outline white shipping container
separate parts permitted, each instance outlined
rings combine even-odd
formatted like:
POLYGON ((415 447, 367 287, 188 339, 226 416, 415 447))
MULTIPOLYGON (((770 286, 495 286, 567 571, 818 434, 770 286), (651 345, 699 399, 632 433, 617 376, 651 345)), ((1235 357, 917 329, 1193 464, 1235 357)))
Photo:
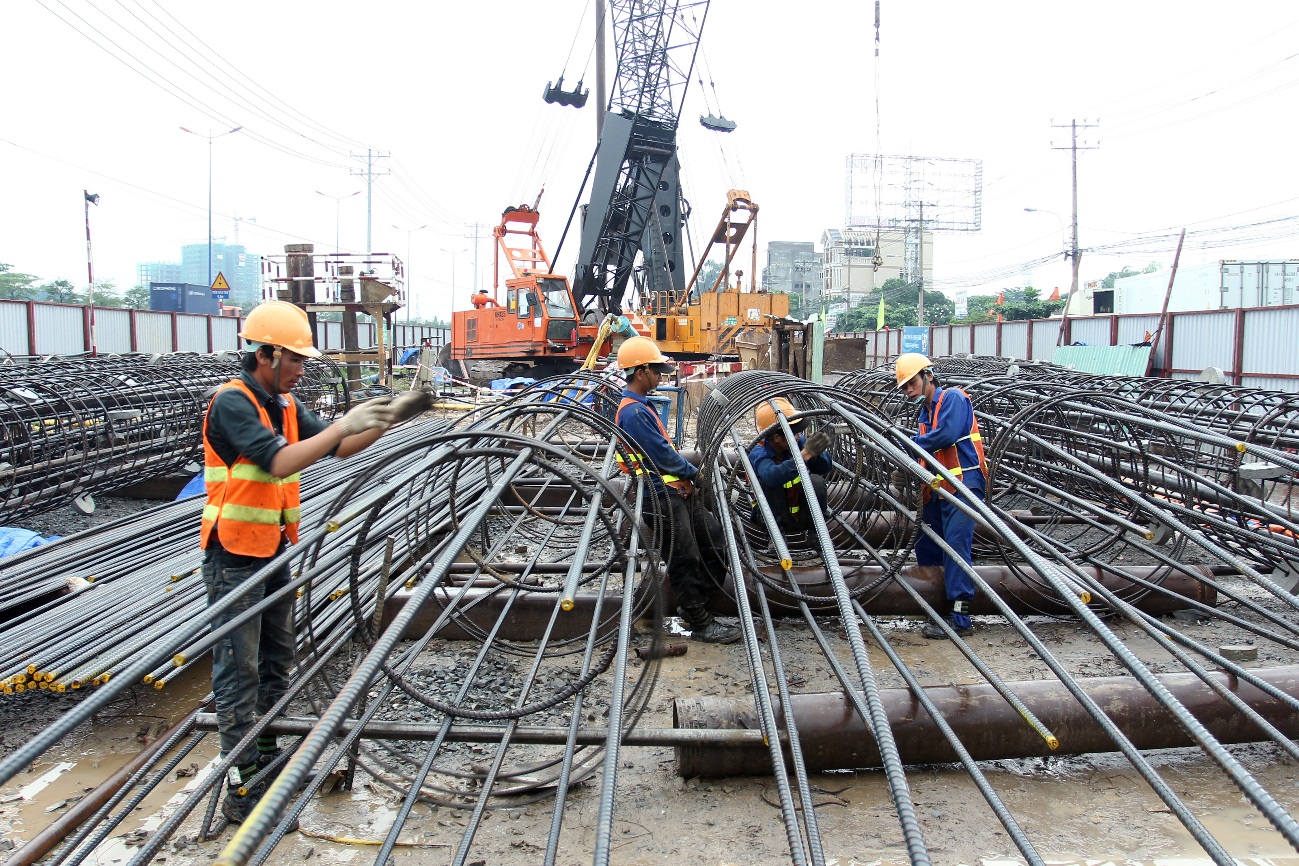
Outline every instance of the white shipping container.
POLYGON ((1280 306, 1299 303, 1299 260, 1255 262, 1221 261, 1221 308, 1280 306))

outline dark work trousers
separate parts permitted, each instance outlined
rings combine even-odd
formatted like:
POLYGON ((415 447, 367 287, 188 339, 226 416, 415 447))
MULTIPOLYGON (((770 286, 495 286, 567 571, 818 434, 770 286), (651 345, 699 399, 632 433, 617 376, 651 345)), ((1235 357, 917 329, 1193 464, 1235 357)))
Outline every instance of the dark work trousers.
POLYGON ((664 502, 669 512, 664 516, 671 523, 672 545, 667 560, 670 586, 679 606, 689 611, 704 607, 713 591, 722 587, 727 568, 721 553, 724 544, 722 527, 716 518, 699 503, 694 503, 668 487, 661 496, 655 497, 655 507, 664 502))
MULTIPOLYGON (((806 495, 801 483, 792 488, 797 491, 797 500, 791 506, 789 490, 782 487, 774 488, 763 486, 764 494, 782 532, 786 534, 806 532, 814 537, 814 526, 806 495)), ((827 482, 823 476, 812 474, 811 483, 823 514, 828 519, 829 514, 827 506, 827 482)))
MULTIPOLYGON (((931 495, 923 510, 923 522, 938 532, 966 563, 972 563, 972 543, 975 526, 974 519, 936 493, 931 495)), ((944 585, 948 602, 973 600, 975 593, 975 584, 955 560, 926 535, 922 533, 916 546, 917 563, 922 566, 942 565, 944 569, 944 585)), ((969 615, 954 612, 951 619, 957 627, 966 628, 971 625, 969 615)), ((978 499, 983 500, 982 491, 971 491, 978 499)))
MULTIPOLYGON (((294 598, 291 593, 287 598, 250 620, 218 642, 213 648, 213 685, 222 753, 227 756, 252 727, 258 715, 263 714, 285 694, 295 658, 293 619, 294 598)), ((234 555, 214 545, 207 550, 202 569, 209 605, 231 592, 266 564, 270 559, 234 555)), ((290 581, 290 566, 286 563, 211 622, 213 628, 224 625, 290 581)), ((257 750, 254 742, 237 755, 234 766, 245 767, 257 762, 257 750)))

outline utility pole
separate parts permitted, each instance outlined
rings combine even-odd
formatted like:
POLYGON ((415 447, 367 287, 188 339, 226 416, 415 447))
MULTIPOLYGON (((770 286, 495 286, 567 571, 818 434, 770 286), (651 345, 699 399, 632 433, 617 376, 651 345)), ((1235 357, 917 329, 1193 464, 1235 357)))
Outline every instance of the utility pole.
POLYGON ((390 170, 375 171, 375 161, 388 158, 390 154, 386 152, 380 152, 368 148, 365 154, 350 154, 352 158, 365 160, 365 170, 352 169, 349 174, 365 177, 367 200, 367 241, 366 248, 367 258, 373 253, 372 235, 372 194, 374 177, 390 174, 390 170))
POLYGON ((1078 229, 1078 150, 1098 149, 1096 145, 1078 145, 1078 130, 1098 127, 1097 123, 1080 122, 1074 119, 1068 124, 1053 124, 1054 128, 1069 129, 1071 137, 1069 147, 1052 145, 1052 149, 1071 151, 1072 189, 1072 240, 1070 254, 1072 261, 1072 275, 1070 295, 1070 304, 1078 291, 1080 266, 1080 255, 1078 229))
POLYGON ((474 243, 474 277, 473 286, 475 294, 479 288, 479 242, 480 238, 483 237, 480 233, 482 227, 480 223, 476 222, 473 225, 474 233, 463 236, 468 239, 472 239, 474 243))
POLYGON ((923 250, 924 234, 923 201, 919 201, 919 218, 917 222, 917 251, 918 302, 918 326, 924 326, 924 280, 923 273, 924 261, 923 250))
POLYGON ((605 44, 605 8, 606 0, 593 0, 595 7, 595 21, 596 35, 595 52, 596 74, 596 90, 597 106, 596 110, 597 144, 601 138, 605 111, 607 106, 605 44))

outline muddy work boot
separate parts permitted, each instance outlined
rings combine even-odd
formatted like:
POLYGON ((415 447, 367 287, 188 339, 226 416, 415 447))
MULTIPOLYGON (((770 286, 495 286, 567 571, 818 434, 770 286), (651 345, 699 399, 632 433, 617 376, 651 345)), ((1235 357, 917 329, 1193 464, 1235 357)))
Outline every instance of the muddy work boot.
MULTIPOLYGON (((268 786, 265 781, 260 781, 250 787, 228 785, 221 809, 222 814, 230 824, 242 824, 249 816, 266 791, 268 786)), ((295 818, 287 828, 287 832, 296 832, 299 828, 299 823, 295 818)))
POLYGON ((705 609, 701 608, 693 612, 678 608, 678 614, 684 620, 686 627, 690 629, 690 639, 707 643, 726 644, 733 643, 739 640, 741 636, 739 628, 731 625, 724 625, 705 609))
MULTIPOLYGON (((925 638, 933 640, 944 640, 948 639, 948 634, 937 624, 933 622, 927 622, 922 630, 922 634, 925 638)), ((971 636, 974 632, 973 625, 963 626, 959 625, 949 619, 948 623, 956 634, 961 637, 966 637, 971 636)))

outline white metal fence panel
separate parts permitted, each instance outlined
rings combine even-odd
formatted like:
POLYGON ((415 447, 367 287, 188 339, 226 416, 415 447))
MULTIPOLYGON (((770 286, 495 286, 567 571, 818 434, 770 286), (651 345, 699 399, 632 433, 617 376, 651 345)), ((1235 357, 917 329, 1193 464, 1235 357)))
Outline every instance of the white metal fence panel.
POLYGON ((83 307, 58 304, 34 304, 33 313, 36 332, 36 351, 38 355, 56 354, 61 355, 80 354, 86 352, 86 346, 83 313, 83 307))
POLYGON ((7 301, 0 303, 0 348, 11 355, 29 355, 28 308, 26 302, 7 301))
POLYGON ((1002 323, 1001 356, 1013 358, 1021 360, 1026 359, 1028 350, 1028 341, 1029 321, 1017 321, 1002 323))
POLYGON ((930 358, 944 357, 951 354, 950 345, 951 326, 931 326, 930 331, 929 354, 930 358))
POLYGON ((1032 322, 1033 344, 1032 360, 1049 360, 1052 356, 1058 340, 1062 320, 1036 320, 1032 322))
POLYGON ((967 354, 970 352, 971 330, 972 326, 968 325, 952 325, 951 350, 952 354, 967 354))
POLYGON ((1244 337, 1241 372, 1247 374, 1278 374, 1299 375, 1299 313, 1299 307, 1248 310, 1244 314, 1244 337))
POLYGON ((212 319, 212 351, 216 352, 223 351, 239 351, 242 347, 238 334, 241 327, 241 320, 233 317, 220 317, 212 319))
POLYGON ((1247 375, 1242 378, 1242 387, 1273 391, 1294 392, 1299 391, 1299 380, 1292 378, 1268 376, 1247 375))
POLYGON ((1110 318, 1088 317, 1086 318, 1070 319, 1070 336, 1071 342, 1095 346, 1105 346, 1110 345, 1110 318))
POLYGON ((208 349, 208 329, 206 316, 184 315, 177 315, 177 351, 206 353, 208 349))
POLYGON ((1160 317, 1156 315, 1131 315, 1118 317, 1118 345, 1133 345, 1144 341, 1147 333, 1153 335, 1158 327, 1160 317))
POLYGON ((1227 311, 1204 313, 1181 313, 1173 316, 1173 349, 1170 369, 1187 371, 1197 374, 1207 366, 1214 366, 1226 371, 1234 371, 1233 349, 1235 334, 1235 311, 1227 311))
POLYGON ((996 323, 989 324, 979 324, 972 326, 974 334, 974 354, 984 356, 996 356, 996 323))
POLYGON ((137 349, 143 352, 164 353, 173 351, 172 338, 172 314, 164 312, 137 311, 137 349))
POLYGON ((130 319, 131 311, 126 309, 111 309, 95 308, 95 345, 100 354, 131 352, 130 331, 130 319))

